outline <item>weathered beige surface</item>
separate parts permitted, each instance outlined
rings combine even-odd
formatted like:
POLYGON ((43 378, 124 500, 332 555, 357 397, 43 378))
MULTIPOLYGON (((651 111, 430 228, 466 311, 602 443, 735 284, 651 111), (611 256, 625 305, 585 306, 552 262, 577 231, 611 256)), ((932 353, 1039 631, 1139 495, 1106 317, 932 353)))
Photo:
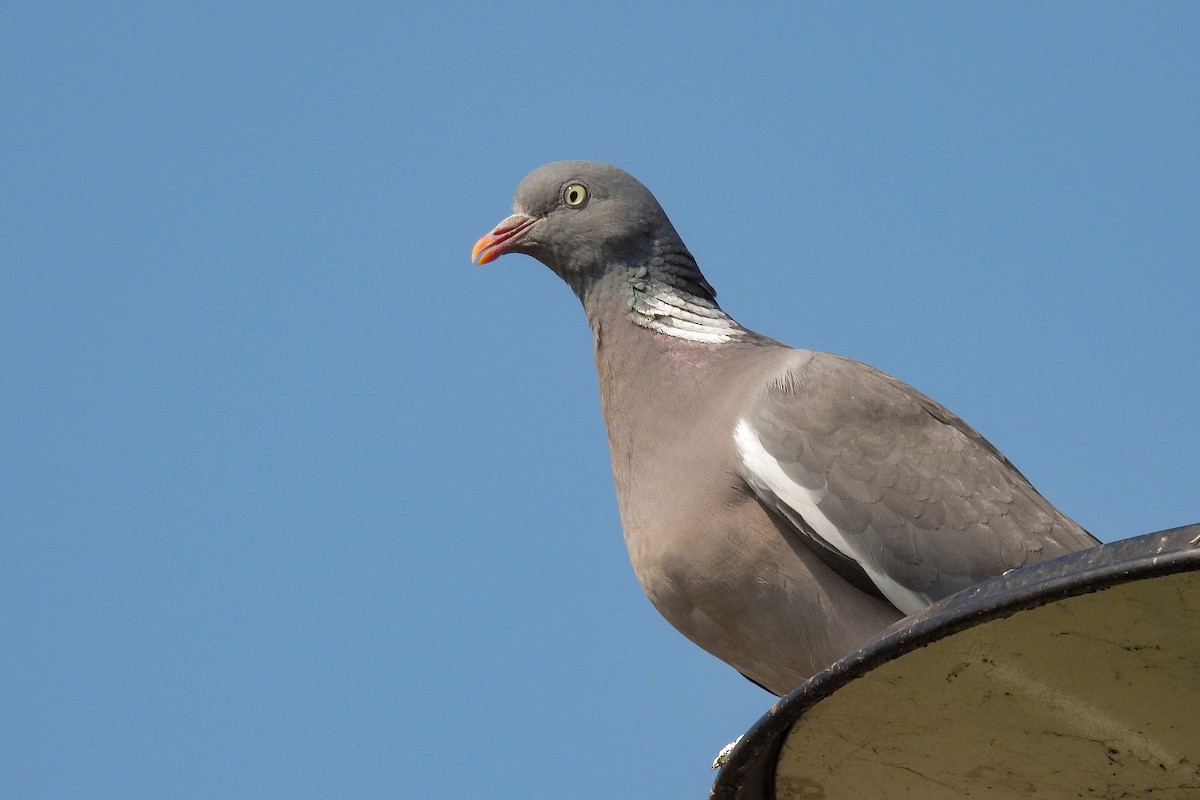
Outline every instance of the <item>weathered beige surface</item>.
POLYGON ((777 800, 864 800, 906 798, 926 800, 1026 798, 1148 798, 1152 800, 1195 800, 1200 797, 1200 573, 1191 572, 1129 583, 1092 594, 1069 598, 975 627, 898 658, 847 685, 809 710, 789 733, 780 756, 776 781, 777 800))

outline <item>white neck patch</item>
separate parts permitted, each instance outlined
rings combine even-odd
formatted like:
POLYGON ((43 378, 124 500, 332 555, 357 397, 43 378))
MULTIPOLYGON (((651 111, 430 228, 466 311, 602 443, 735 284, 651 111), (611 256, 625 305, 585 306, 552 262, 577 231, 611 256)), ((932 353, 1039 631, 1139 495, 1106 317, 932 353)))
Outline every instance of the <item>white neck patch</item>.
POLYGON ((743 335, 743 329, 730 317, 713 303, 680 292, 670 286, 655 286, 636 295, 632 311, 633 322, 641 326, 677 338, 691 341, 716 344, 730 341, 743 335))

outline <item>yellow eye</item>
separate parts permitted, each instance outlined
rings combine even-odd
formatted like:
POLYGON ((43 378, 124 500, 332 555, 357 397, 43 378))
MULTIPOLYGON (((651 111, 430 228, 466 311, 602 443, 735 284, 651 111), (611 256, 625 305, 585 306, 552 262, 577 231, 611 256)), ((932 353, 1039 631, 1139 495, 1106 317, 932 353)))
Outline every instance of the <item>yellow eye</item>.
POLYGON ((588 197, 588 190, 586 186, 581 183, 573 182, 564 186, 562 194, 563 201, 569 208, 579 208, 586 204, 588 197))

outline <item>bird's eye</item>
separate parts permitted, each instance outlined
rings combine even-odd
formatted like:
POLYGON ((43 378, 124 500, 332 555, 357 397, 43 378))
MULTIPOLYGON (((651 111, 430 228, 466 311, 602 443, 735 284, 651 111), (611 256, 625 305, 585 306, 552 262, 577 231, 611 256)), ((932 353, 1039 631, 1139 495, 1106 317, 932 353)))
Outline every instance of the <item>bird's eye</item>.
POLYGON ((569 208, 579 208, 586 204, 588 197, 588 188, 581 183, 573 182, 564 186, 562 195, 563 201, 569 208))

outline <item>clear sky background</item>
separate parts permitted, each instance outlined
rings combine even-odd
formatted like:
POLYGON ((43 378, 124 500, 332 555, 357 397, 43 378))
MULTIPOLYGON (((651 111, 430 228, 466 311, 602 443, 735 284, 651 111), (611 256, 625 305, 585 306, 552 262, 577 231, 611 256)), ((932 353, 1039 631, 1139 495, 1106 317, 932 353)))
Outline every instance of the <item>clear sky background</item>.
POLYGON ((714 753, 763 714, 773 699, 675 633, 652 609, 632 576, 619 528, 586 322, 575 298, 546 268, 521 255, 472 268, 471 244, 507 214, 519 178, 544 161, 579 157, 619 163, 655 191, 732 315, 748 326, 793 344, 843 353, 888 370, 940 400, 993 439, 1051 500, 1106 541, 1200 520, 1200 6, 1194 3, 916 4, 577 4, 534 1, 516 4, 3 3, 0 15, 0 785, 10 798, 703 798, 714 753))

